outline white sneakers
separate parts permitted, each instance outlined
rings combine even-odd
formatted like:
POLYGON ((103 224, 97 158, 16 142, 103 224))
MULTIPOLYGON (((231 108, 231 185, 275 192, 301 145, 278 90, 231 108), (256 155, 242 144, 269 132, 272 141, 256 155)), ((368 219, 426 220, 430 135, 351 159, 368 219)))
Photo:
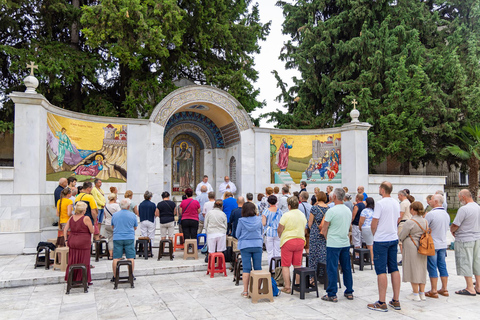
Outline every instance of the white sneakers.
POLYGON ((425 293, 419 293, 419 298, 420 296, 421 301, 426 301, 426 298, 425 293))
POLYGON ((408 299, 415 302, 421 302, 421 298, 420 298, 419 294, 416 294, 416 295, 413 293, 412 293, 408 295, 407 298, 408 299))

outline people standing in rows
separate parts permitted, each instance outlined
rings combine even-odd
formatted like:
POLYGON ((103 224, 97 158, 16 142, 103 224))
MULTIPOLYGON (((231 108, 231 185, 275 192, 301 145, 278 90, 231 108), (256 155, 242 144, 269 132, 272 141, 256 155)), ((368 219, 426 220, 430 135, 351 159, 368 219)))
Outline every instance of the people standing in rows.
MULTIPOLYGON (((345 206, 347 206, 353 214, 354 206, 354 205, 351 200, 352 200, 352 196, 350 194, 346 193, 345 194, 345 198, 343 199, 344 201, 345 206)), ((348 191, 348 188, 344 187, 344 191, 346 188, 348 191)))
POLYGON ((61 191, 61 197, 56 206, 57 207, 56 212, 57 217, 59 217, 58 229, 57 242, 57 247, 61 247, 65 246, 65 238, 63 234, 63 231, 68 221, 72 215, 73 209, 73 203, 70 198, 72 193, 69 187, 67 187, 61 191))
MULTIPOLYGON (((244 197, 240 196, 237 199, 237 203, 238 207, 232 210, 230 217, 229 223, 231 224, 232 228, 231 236, 232 235, 235 239, 236 237, 236 229, 238 224, 238 220, 241 218, 242 208, 245 202, 244 197)), ((255 209, 257 209, 256 207, 255 205, 255 209)), ((253 194, 252 197, 253 199, 253 194)))
POLYGON ((257 211, 258 213, 258 209, 259 210, 262 203, 262 199, 266 196, 262 193, 259 193, 257 196, 257 204, 256 202, 257 211))
POLYGON ((361 201, 365 201, 368 196, 366 192, 365 194, 364 186, 358 186, 357 188, 357 192, 358 194, 362 194, 363 196, 363 200, 361 201))
POLYGON ((207 245, 209 254, 217 252, 222 252, 226 250, 227 217, 223 211, 223 203, 221 199, 219 199, 214 201, 213 209, 209 211, 205 218, 205 227, 207 235, 207 245))
POLYGON ((466 288, 455 292, 456 294, 463 295, 474 296, 480 293, 480 206, 472 199, 472 195, 468 189, 464 189, 459 192, 458 197, 462 206, 458 211, 454 220, 449 229, 455 238, 455 258, 457 274, 464 277, 466 282, 466 288), (475 276, 476 284, 473 283, 473 276, 475 276))
POLYGON ((288 198, 287 202, 289 211, 285 212, 280 220, 278 228, 278 234, 280 238, 281 256, 282 273, 284 280, 284 287, 281 291, 290 295, 291 292, 290 266, 294 265, 294 268, 300 268, 302 264, 303 252, 305 241, 305 226, 307 222, 303 213, 298 209, 299 203, 297 197, 292 196, 288 198))
MULTIPOLYGON (((224 193, 225 198, 223 201, 223 211, 226 215, 227 217, 227 221, 230 221, 230 216, 233 209, 234 209, 238 207, 237 202, 235 198, 233 198, 233 194, 228 191, 224 193)), ((227 234, 231 235, 232 227, 230 222, 228 224, 228 229, 227 234)))
POLYGON ((278 201, 278 203, 277 207, 284 213, 288 211, 288 206, 287 202, 289 195, 289 188, 285 186, 283 187, 282 188, 282 195, 278 201))
POLYGON ((179 213, 182 217, 181 222, 184 239, 197 239, 198 221, 199 220, 198 215, 200 212, 200 205, 198 201, 192 198, 193 196, 193 190, 189 188, 185 190, 186 199, 182 201, 179 207, 179 213))
POLYGON ((336 188, 333 192, 332 200, 335 206, 326 211, 325 220, 322 230, 322 234, 326 237, 327 255, 326 259, 327 263, 328 286, 326 295, 322 297, 322 300, 333 302, 338 302, 337 293, 338 289, 337 280, 337 273, 339 262, 343 271, 343 281, 345 285, 344 297, 349 300, 353 300, 353 280, 350 259, 350 244, 349 233, 352 214, 348 207, 343 204, 343 200, 346 192, 341 188, 336 188))
POLYGON ((273 195, 273 188, 271 187, 267 187, 265 191, 265 195, 262 199, 258 207, 258 210, 261 215, 263 211, 269 207, 267 200, 270 195, 273 195))
POLYGON ((134 260, 136 255, 135 248, 135 231, 138 226, 137 217, 133 212, 129 210, 131 206, 131 202, 129 198, 125 198, 120 201, 120 206, 121 210, 115 213, 112 217, 111 224, 113 231, 113 240, 114 244, 113 255, 113 260, 112 267, 114 276, 111 281, 115 281, 116 273, 116 268, 118 261, 122 258, 124 253, 127 260, 131 261, 132 265, 132 273, 134 270, 134 260))
MULTIPOLYGON (((246 196, 246 202, 249 202, 255 204, 254 202, 253 199, 253 193, 247 193, 246 196)), ((258 208, 258 207, 259 206, 255 205, 255 209, 256 215, 259 215, 258 208)), ((263 199, 263 194, 262 197, 263 199)))
POLYGON ((267 200, 269 204, 269 208, 265 209, 261 216, 262 216, 262 223, 266 232, 266 240, 265 244, 267 252, 267 261, 270 261, 272 257, 277 257, 281 256, 280 245, 280 239, 278 235, 278 226, 281 218, 283 214, 280 209, 278 209, 276 205, 277 201, 277 197, 275 195, 271 195, 267 200))
POLYGON ((361 214, 365 207, 365 203, 363 201, 363 194, 357 194, 356 197, 356 201, 355 205, 351 214, 352 234, 352 238, 354 247, 357 248, 361 248, 362 246, 362 235, 359 226, 359 222, 361 214))
POLYGON ((224 181, 219 187, 219 192, 223 195, 227 192, 234 194, 236 193, 237 189, 235 185, 230 179, 228 176, 226 176, 224 177, 224 181))
POLYGON ((438 190, 434 193, 437 194, 441 195, 444 199, 443 203, 442 204, 443 207, 446 212, 448 208, 448 205, 446 199, 446 198, 443 191, 442 190, 438 190))
POLYGON ((94 227, 94 240, 98 240, 99 231, 95 227, 95 223, 97 220, 98 214, 97 205, 94 197, 90 194, 93 187, 91 182, 84 182, 82 188, 82 192, 78 194, 75 200, 75 206, 80 202, 84 202, 87 206, 86 210, 85 215, 91 219, 91 222, 94 227))
POLYGON ((362 236, 362 241, 366 243, 367 249, 371 250, 370 251, 370 255, 373 262, 374 258, 373 247, 374 237, 372 233, 371 226, 375 205, 374 199, 368 196, 366 200, 365 199, 366 204, 365 208, 361 211, 359 222, 359 226, 362 236))
POLYGON ((431 290, 425 293, 425 297, 438 298, 438 295, 449 296, 447 288, 448 278, 448 273, 445 259, 448 246, 448 244, 446 236, 449 229, 450 217, 443 207, 443 196, 436 194, 432 196, 430 202, 432 209, 425 216, 431 230, 431 234, 434 242, 435 252, 435 256, 427 256, 427 268, 430 279, 431 286, 431 290), (441 289, 437 291, 438 275, 440 273, 441 285, 441 289))
POLYGON ((57 205, 57 204, 61 197, 61 194, 62 190, 68 186, 68 182, 66 178, 60 178, 59 181, 59 183, 54 192, 54 203, 56 207, 57 205))
POLYGON ((236 231, 236 236, 238 240, 238 248, 241 253, 243 268, 242 280, 244 285, 243 291, 241 295, 246 298, 248 295, 248 287, 250 272, 252 269, 252 264, 254 270, 261 270, 263 238, 263 229, 261 217, 256 215, 255 210, 255 205, 251 203, 245 203, 242 208, 242 218, 239 219, 238 225, 236 231))
POLYGON ((205 218, 209 212, 213 209, 215 200, 215 193, 213 192, 209 192, 208 195, 208 199, 209 201, 205 203, 202 212, 201 211, 202 215, 205 218))
POLYGON ((305 181, 301 181, 300 184, 300 189, 299 193, 303 192, 304 190, 306 193, 307 189, 306 191, 307 183, 305 181))
POLYGON ((73 176, 71 176, 67 178, 67 183, 69 188, 71 189, 76 188, 77 178, 73 176))
POLYGON ((331 203, 330 195, 333 190, 333 186, 330 185, 326 187, 327 203, 327 205, 331 203))
POLYGON ((144 200, 138 206, 138 210, 140 221, 140 229, 142 237, 148 237, 150 240, 152 248, 153 246, 155 234, 156 226, 155 218, 159 216, 159 211, 156 205, 151 201, 153 194, 147 190, 144 194, 144 200))
POLYGON ((79 188, 75 187, 70 189, 71 193, 70 200, 73 202, 71 203, 75 203, 75 199, 78 193, 78 189, 79 188))
POLYGON ((202 186, 206 186, 207 188, 207 192, 211 192, 214 191, 214 190, 208 181, 208 176, 206 175, 204 175, 203 180, 197 185, 196 190, 195 192, 198 197, 201 193, 201 188, 202 186))
MULTIPOLYGON (((433 195, 429 195, 426 197, 427 207, 426 206, 425 211, 426 213, 430 212, 433 208, 432 199, 433 195)), ((442 197, 443 199, 443 196, 442 197)))
POLYGON ((423 206, 421 202, 415 201, 409 206, 412 218, 405 222, 402 229, 399 233, 399 240, 403 242, 402 262, 403 282, 410 282, 412 287, 412 293, 407 296, 408 299, 416 302, 425 301, 425 289, 427 269, 427 256, 418 253, 418 248, 420 245, 420 239, 425 230, 428 230, 428 223, 424 216, 425 215, 423 206))
POLYGON ((157 208, 159 215, 161 240, 166 240, 168 235, 168 239, 173 240, 174 235, 175 221, 175 217, 177 213, 176 203, 170 200, 170 195, 166 190, 161 194, 162 200, 157 204, 157 208))
POLYGON ((379 193, 383 198, 375 204, 374 213, 371 225, 372 234, 374 235, 374 242, 373 247, 375 271, 377 275, 379 297, 379 301, 366 305, 371 310, 387 312, 388 308, 386 302, 386 294, 388 283, 387 272, 391 274, 391 278, 393 290, 393 299, 387 304, 396 310, 401 310, 399 299, 401 280, 397 264, 397 252, 398 240, 397 225, 399 217, 400 209, 399 203, 390 196, 394 186, 389 182, 383 181, 379 188, 379 193))
POLYGON ((98 216, 95 227, 98 228, 99 235, 100 235, 101 229, 101 225, 103 221, 104 215, 104 207, 106 203, 105 199, 105 195, 102 189, 101 188, 102 184, 102 180, 95 177, 94 182, 94 186, 92 189, 91 194, 94 198, 97 204, 98 212, 98 216))
MULTIPOLYGON (((302 191, 299 195, 299 205, 298 209, 304 213, 306 220, 306 222, 309 218, 312 205, 308 202, 309 195, 307 191, 302 191)), ((310 230, 307 222, 307 224, 305 226, 305 251, 308 255, 309 251, 309 244, 310 230)))
POLYGON ((202 232, 204 228, 204 220, 205 218, 203 214, 202 215, 204 204, 209 201, 207 190, 208 189, 205 185, 200 188, 201 194, 196 197, 196 199, 199 203, 200 204, 199 223, 197 234, 202 233, 202 232))
POLYGON ((109 252, 109 260, 113 260, 113 251, 114 247, 113 240, 113 229, 111 225, 111 221, 113 214, 121 210, 119 205, 117 202, 117 194, 111 192, 108 196, 108 200, 109 202, 105 205, 104 209, 105 211, 104 213, 105 217, 104 221, 106 234, 107 236, 109 252))
MULTIPOLYGON (((413 217, 410 213, 410 206, 411 202, 409 201, 407 197, 408 195, 405 190, 402 190, 398 192, 398 199, 400 202, 400 217, 398 223, 398 233, 400 233, 406 221, 410 220, 413 217)), ((399 242, 400 251, 403 252, 403 248, 402 241, 399 242)), ((400 261, 398 265, 402 265, 402 261, 400 261)))
POLYGON ((280 192, 280 188, 277 186, 276 186, 272 189, 274 189, 274 191, 273 195, 277 197, 277 203, 280 197, 281 196, 279 192, 280 192))
POLYGON ((320 188, 319 187, 315 187, 314 189, 314 193, 311 198, 311 202, 310 202, 313 207, 317 202, 318 201, 316 197, 316 195, 320 192, 320 188))
MULTIPOLYGON (((329 208, 326 204, 326 194, 322 191, 318 191, 315 195, 317 201, 314 206, 311 207, 308 223, 310 230, 310 245, 309 243, 310 250, 308 258, 309 260, 309 266, 316 269, 316 272, 318 272, 318 262, 326 263, 326 239, 321 233, 320 227, 321 223, 324 218, 326 213, 329 208)), ((323 276, 323 274, 319 274, 319 276, 323 276)))
POLYGON ((130 207, 128 208, 127 209, 133 213, 138 216, 138 208, 136 202, 133 201, 133 193, 131 190, 127 190, 124 195, 124 198, 130 200, 130 207))

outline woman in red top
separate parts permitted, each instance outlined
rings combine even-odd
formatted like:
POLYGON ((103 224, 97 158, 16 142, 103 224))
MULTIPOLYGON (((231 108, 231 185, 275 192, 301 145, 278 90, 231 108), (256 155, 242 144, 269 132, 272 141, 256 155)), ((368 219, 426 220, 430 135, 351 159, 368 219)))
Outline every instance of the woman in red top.
POLYGON ((179 211, 181 215, 181 222, 184 238, 185 239, 197 239, 197 231, 199 223, 200 203, 192 198, 193 194, 193 190, 189 188, 185 190, 186 199, 182 201, 179 207, 179 211))

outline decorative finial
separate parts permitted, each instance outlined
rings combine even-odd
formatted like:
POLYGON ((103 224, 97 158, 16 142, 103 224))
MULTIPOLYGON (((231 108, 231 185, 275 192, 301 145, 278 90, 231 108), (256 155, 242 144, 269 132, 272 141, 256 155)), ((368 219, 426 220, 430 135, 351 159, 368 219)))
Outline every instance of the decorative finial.
POLYGON ((32 61, 30 61, 30 64, 27 64, 27 68, 30 68, 30 75, 28 76, 24 79, 24 83, 27 88, 25 92, 27 93, 31 93, 36 94, 36 88, 37 88, 39 84, 38 79, 35 78, 34 73, 34 69, 38 69, 38 65, 37 65, 32 61))
POLYGON ((34 69, 37 69, 38 71, 38 65, 34 65, 36 64, 32 61, 30 61, 30 65, 28 64, 27 63, 27 68, 30 68, 30 76, 34 76, 34 69))
POLYGON ((359 118, 360 113, 356 108, 356 106, 358 103, 355 98, 354 100, 353 98, 352 103, 354 107, 352 111, 351 110, 350 115, 352 119, 351 121, 352 123, 359 122, 358 118, 359 118))

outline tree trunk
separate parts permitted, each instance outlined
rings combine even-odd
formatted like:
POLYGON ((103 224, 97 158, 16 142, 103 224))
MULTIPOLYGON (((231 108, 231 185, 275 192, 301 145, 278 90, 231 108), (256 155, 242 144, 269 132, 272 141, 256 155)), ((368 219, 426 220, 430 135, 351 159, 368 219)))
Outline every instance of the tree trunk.
POLYGON ((479 178, 478 174, 479 168, 479 161, 473 154, 470 159, 468 161, 469 171, 468 175, 469 179, 469 189, 472 194, 473 199, 476 203, 477 199, 478 188, 479 178))
POLYGON ((402 173, 402 175, 410 175, 410 162, 405 162, 401 164, 400 169, 402 173))

